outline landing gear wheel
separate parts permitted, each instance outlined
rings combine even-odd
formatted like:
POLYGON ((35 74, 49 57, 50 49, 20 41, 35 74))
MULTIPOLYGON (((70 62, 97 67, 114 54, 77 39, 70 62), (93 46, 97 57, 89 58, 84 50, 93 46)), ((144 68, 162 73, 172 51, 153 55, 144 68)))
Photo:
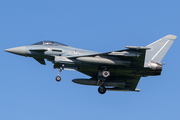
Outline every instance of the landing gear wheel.
POLYGON ((104 86, 100 86, 98 89, 98 91, 100 94, 104 94, 106 92, 106 88, 104 86))
POLYGON ((59 76, 57 76, 56 79, 57 82, 61 81, 61 77, 59 76))
POLYGON ((104 78, 108 78, 106 77, 110 76, 110 72, 106 70, 104 70, 102 71, 102 75, 104 78))

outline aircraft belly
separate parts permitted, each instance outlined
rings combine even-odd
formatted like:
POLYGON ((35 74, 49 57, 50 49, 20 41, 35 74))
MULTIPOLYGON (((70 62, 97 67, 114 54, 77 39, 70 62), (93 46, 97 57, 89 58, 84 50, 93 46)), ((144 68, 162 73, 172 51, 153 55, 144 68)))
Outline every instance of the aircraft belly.
MULTIPOLYGON (((152 70, 148 68, 136 68, 126 67, 112 66, 108 66, 108 71, 110 71, 111 77, 119 77, 123 75, 130 76, 138 76, 142 77, 151 76, 156 76, 161 74, 161 71, 155 70, 157 71, 152 70)), ((60 63, 54 63, 54 68, 58 68, 59 69, 63 64, 64 68, 72 69, 70 68, 72 68, 75 70, 85 74, 92 77, 96 77, 98 76, 99 66, 100 65, 92 64, 78 64, 64 61, 62 64, 62 62, 60 63), (77 68, 75 69, 73 68, 77 68)))
MULTIPOLYGON (((108 66, 108 70, 110 73, 111 74, 110 77, 119 77, 123 75, 130 76, 136 76, 145 77, 151 75, 149 76, 154 76, 162 74, 161 73, 161 71, 154 71, 150 69, 146 68, 147 69, 143 68, 132 68, 128 67, 130 68, 124 67, 108 66)), ((97 77, 98 75, 99 66, 97 65, 82 65, 78 66, 78 71, 92 77, 97 77)))

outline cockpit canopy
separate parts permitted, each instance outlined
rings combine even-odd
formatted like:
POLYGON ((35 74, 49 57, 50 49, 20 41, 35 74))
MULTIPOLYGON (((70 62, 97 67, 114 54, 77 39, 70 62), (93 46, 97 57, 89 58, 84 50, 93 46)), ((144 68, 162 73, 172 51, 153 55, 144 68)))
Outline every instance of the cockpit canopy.
POLYGON ((34 45, 42 45, 55 46, 68 46, 66 45, 58 42, 50 41, 42 41, 37 43, 31 44, 34 45))

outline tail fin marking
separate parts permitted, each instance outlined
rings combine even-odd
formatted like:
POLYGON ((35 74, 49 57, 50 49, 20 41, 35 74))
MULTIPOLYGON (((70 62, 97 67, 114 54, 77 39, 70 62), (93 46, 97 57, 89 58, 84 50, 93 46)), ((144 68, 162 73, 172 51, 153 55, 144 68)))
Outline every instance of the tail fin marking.
POLYGON ((173 35, 168 35, 164 37, 146 46, 146 47, 151 48, 150 50, 146 50, 145 64, 147 64, 151 62, 151 61, 159 63, 161 63, 161 61, 171 46, 175 40, 177 36, 173 35))

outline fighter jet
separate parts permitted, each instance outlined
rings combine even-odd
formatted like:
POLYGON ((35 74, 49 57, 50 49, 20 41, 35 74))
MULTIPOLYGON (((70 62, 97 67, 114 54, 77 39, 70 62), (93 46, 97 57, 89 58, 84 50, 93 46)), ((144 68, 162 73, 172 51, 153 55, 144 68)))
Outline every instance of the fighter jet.
POLYGON ((175 41, 176 37, 175 35, 168 35, 144 47, 142 46, 126 46, 126 49, 115 51, 104 53, 100 53, 92 51, 71 47, 67 45, 58 42, 50 41, 42 41, 28 46, 24 46, 6 49, 4 51, 23 56, 28 57, 32 57, 41 64, 45 66, 45 59, 52 62, 54 69, 56 68, 59 69, 59 73, 57 77, 56 76, 56 81, 61 81, 60 72, 63 70, 73 70, 78 71, 87 75, 91 77, 90 79, 77 79, 71 80, 75 83, 86 85, 98 86, 98 92, 103 95, 107 90, 112 91, 135 91, 139 93, 140 89, 135 89, 141 77, 154 76, 162 75, 161 74, 163 62, 162 64, 161 61, 171 46, 174 41, 175 41))

